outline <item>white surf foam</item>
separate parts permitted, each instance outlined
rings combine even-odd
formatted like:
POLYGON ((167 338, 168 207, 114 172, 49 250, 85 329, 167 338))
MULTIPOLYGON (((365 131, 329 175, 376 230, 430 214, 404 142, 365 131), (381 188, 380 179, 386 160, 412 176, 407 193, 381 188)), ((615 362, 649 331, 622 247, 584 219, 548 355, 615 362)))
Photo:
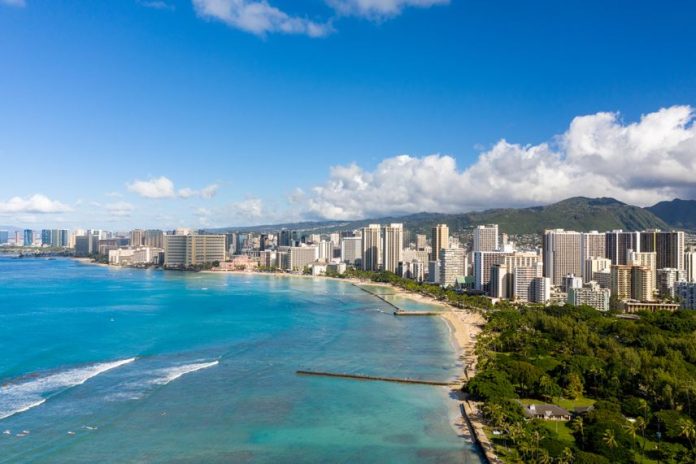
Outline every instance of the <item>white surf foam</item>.
POLYGON ((190 363, 155 369, 146 373, 145 376, 133 381, 126 382, 116 387, 119 391, 108 396, 107 400, 115 401, 130 400, 138 400, 143 398, 153 387, 166 385, 188 374, 218 365, 220 361, 210 361, 190 363))
POLYGON ((94 377, 105 372, 133 362, 136 358, 130 358, 111 362, 101 363, 66 370, 58 372, 42 374, 40 373, 28 380, 21 380, 17 383, 12 383, 0 386, 0 420, 28 410, 43 404, 51 396, 55 394, 81 384, 94 377))

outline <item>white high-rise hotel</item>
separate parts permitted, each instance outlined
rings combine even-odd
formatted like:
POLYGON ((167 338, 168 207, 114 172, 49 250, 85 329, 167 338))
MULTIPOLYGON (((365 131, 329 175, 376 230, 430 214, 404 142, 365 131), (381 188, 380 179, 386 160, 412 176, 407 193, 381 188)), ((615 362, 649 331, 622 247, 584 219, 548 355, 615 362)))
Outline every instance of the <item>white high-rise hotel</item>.
POLYGON ((377 271, 380 269, 381 247, 381 226, 378 224, 370 224, 369 226, 362 229, 362 269, 370 271, 377 271))
POLYGON ((487 252, 492 251, 496 251, 499 249, 498 234, 498 224, 493 224, 489 225, 479 225, 474 229, 473 238, 473 252, 482 251, 487 252))
POLYGON ((382 252, 382 260, 383 270, 396 273, 400 261, 402 261, 403 237, 403 225, 395 223, 384 227, 384 238, 382 252))

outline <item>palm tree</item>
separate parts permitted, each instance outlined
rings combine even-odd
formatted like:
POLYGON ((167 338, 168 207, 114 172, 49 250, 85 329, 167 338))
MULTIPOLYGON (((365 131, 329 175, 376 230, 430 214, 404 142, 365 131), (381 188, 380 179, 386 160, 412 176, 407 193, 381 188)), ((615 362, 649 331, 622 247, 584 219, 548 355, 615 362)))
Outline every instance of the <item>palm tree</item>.
POLYGON ((537 460, 537 464, 551 464, 553 460, 552 459, 549 454, 548 451, 542 449, 540 455, 537 460))
POLYGON ((613 429, 606 429, 602 439, 605 444, 608 448, 612 449, 617 448, 618 444, 616 440, 615 433, 613 429))
POLYGON ((567 447, 565 447, 562 452, 561 456, 560 456, 556 459, 556 463, 559 464, 572 464, 574 457, 573 453, 571 449, 567 447))
MULTIPOLYGON (((646 422, 642 417, 638 417, 636 420, 635 425, 636 429, 640 431, 643 439, 642 444, 642 453, 643 455, 645 451, 645 431, 647 427, 647 423, 646 422)), ((641 462, 642 460, 642 455, 641 456, 641 462)))
POLYGON ((584 448, 585 443, 584 434, 584 423, 583 418, 579 416, 572 420, 571 425, 572 430, 577 433, 580 433, 582 441, 582 447, 584 448))
POLYGON ((637 428, 635 424, 629 421, 627 421, 627 422, 623 427, 624 431, 632 438, 632 451, 635 451, 635 443, 637 432, 637 428))
POLYGON ((694 424, 694 422, 688 419, 680 419, 678 424, 680 433, 679 435, 687 439, 689 443, 692 450, 694 449, 693 439, 696 438, 696 427, 694 424))

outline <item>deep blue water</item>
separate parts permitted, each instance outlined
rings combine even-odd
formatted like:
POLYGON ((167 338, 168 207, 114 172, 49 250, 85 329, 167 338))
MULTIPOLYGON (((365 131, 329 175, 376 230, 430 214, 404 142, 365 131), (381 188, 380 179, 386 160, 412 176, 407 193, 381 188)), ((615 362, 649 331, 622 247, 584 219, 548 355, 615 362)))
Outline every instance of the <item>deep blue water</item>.
POLYGON ((447 336, 447 327, 440 318, 396 318, 384 302, 344 282, 264 276, 218 275, 115 269, 81 264, 71 260, 0 259, 0 462, 64 463, 153 462, 197 463, 290 462, 481 462, 470 446, 451 427, 453 405, 444 388, 297 376, 297 368, 446 380, 456 377, 461 370, 447 336))

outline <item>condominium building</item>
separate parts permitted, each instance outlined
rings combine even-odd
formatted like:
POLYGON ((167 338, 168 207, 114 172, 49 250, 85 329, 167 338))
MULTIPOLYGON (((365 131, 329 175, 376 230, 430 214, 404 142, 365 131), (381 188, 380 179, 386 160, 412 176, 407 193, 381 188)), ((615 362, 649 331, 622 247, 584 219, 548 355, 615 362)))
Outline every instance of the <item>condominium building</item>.
MULTIPOLYGON (((581 261, 584 266, 588 259, 595 257, 605 257, 606 251, 606 234, 595 231, 581 234, 581 261)), ((593 271, 586 275, 586 268, 583 267, 582 274, 578 274, 586 281, 591 280, 592 273, 593 271)), ((606 266, 608 269, 609 265, 606 266)))
POLYGON ((5 230, 0 230, 0 245, 5 244, 7 244, 9 240, 9 231, 5 230))
POLYGON ((572 305, 576 306, 585 305, 589 306, 601 311, 608 311, 610 308, 610 301, 611 291, 608 289, 603 289, 595 282, 589 282, 580 288, 572 288, 568 290, 568 297, 567 302, 572 305))
POLYGON ((678 282, 675 286, 675 296, 678 298, 682 308, 692 310, 696 309, 696 282, 678 282))
POLYGON ((590 281, 595 280, 593 275, 597 272, 606 270, 610 269, 612 263, 610 259, 606 258, 602 256, 591 256, 584 261, 584 265, 583 278, 586 281, 590 281))
POLYGON ((445 249, 441 249, 439 255, 439 283, 444 287, 452 286, 455 284, 457 277, 464 276, 466 273, 467 264, 465 250, 460 248, 447 248, 445 249))
POLYGON ((601 288, 605 288, 610 289, 611 287, 611 267, 603 270, 594 272, 593 275, 592 280, 598 283, 601 288))
POLYGON ((499 241, 498 224, 490 224, 488 225, 480 225, 475 228, 473 232, 473 252, 489 252, 499 250, 499 241))
POLYGON ((668 268, 685 269, 684 261, 685 241, 685 236, 684 232, 678 231, 671 231, 649 230, 640 233, 640 247, 637 251, 646 252, 656 252, 657 269, 668 268))
POLYGON ((25 229, 23 232, 23 246, 28 247, 30 247, 34 245, 34 231, 30 229, 25 229))
POLYGON ((632 299, 645 302, 654 301, 654 296, 655 286, 652 269, 644 266, 632 266, 631 273, 632 299))
POLYGON ((506 253, 494 251, 473 251, 474 263, 473 262, 474 287, 477 290, 487 292, 489 291, 491 268, 497 264, 503 264, 506 253))
POLYGON ((135 229, 130 232, 129 236, 130 240, 130 247, 139 247, 145 245, 145 231, 141 229, 135 229))
POLYGON ((532 282, 531 289, 530 302, 544 304, 548 302, 551 298, 551 288, 552 286, 551 279, 547 277, 535 277, 532 282))
MULTIPOLYGON (((652 279, 653 285, 656 285, 657 279, 657 271, 658 267, 657 262, 657 256, 656 252, 637 252, 629 250, 628 255, 628 265, 635 266, 641 266, 646 267, 650 269, 652 274, 652 279)), ((653 290, 656 288, 655 286, 653 290)))
POLYGON ((390 272, 396 273, 399 263, 402 259, 403 241, 403 225, 399 223, 394 223, 384 227, 384 240, 382 250, 383 255, 382 259, 383 269, 390 272))
POLYGON ((494 264, 491 269, 491 274, 489 288, 490 288, 489 293, 491 297, 495 298, 508 299, 512 297, 513 281, 513 275, 506 264, 494 264))
POLYGON ((318 256, 318 246, 305 246, 303 247, 287 247, 287 265, 286 269, 292 271, 300 271, 317 260, 318 256))
POLYGON ((425 251, 427 246, 427 236, 424 234, 417 234, 416 237, 415 246, 416 244, 416 249, 420 251, 425 251))
POLYGON ((333 259, 334 242, 329 241, 320 241, 318 244, 318 260, 327 262, 333 259))
POLYGON ((583 281, 582 277, 576 276, 573 274, 569 274, 563 277, 561 286, 563 290, 567 292, 571 289, 576 288, 583 288, 583 281))
POLYGON ((684 253, 685 274, 685 278, 687 282, 696 282, 696 251, 689 251, 684 253))
POLYGON ((164 240, 165 259, 164 263, 165 267, 179 268, 207 264, 216 261, 224 261, 226 256, 225 249, 225 235, 165 235, 164 240))
POLYGON ((627 265, 611 265, 611 285, 610 289, 612 295, 621 300, 631 298, 632 292, 631 277, 631 271, 632 267, 627 265))
POLYGON ((519 266, 513 269, 513 291, 512 297, 517 301, 532 301, 532 285, 535 278, 543 277, 543 263, 539 262, 531 266, 519 266))
POLYGON ((629 250, 637 251, 641 251, 640 244, 640 232, 625 232, 621 230, 614 230, 605 234, 605 256, 611 260, 613 265, 624 265, 628 264, 628 256, 629 250))
POLYGON ((445 224, 439 224, 432 228, 431 247, 431 261, 437 261, 439 257, 440 250, 449 248, 449 227, 445 224))
POLYGON ((572 274, 580 276, 583 272, 583 265, 581 249, 582 247, 582 233, 571 231, 566 231, 562 229, 555 229, 553 230, 546 230, 543 237, 543 248, 544 276, 551 279, 552 285, 559 286, 562 284, 562 278, 568 274, 572 274))
POLYGON ((361 263, 362 269, 370 271, 376 271, 380 270, 381 261, 381 226, 378 224, 370 224, 369 226, 362 229, 362 242, 361 263))
POLYGON ((341 241, 341 261, 342 261, 348 264, 356 265, 361 262, 362 252, 362 237, 344 237, 341 241))
POLYGON ((674 268, 666 268, 657 270, 656 278, 657 277, 656 287, 661 298, 673 298, 675 295, 675 288, 677 283, 681 281, 685 281, 684 276, 684 271, 674 268))

